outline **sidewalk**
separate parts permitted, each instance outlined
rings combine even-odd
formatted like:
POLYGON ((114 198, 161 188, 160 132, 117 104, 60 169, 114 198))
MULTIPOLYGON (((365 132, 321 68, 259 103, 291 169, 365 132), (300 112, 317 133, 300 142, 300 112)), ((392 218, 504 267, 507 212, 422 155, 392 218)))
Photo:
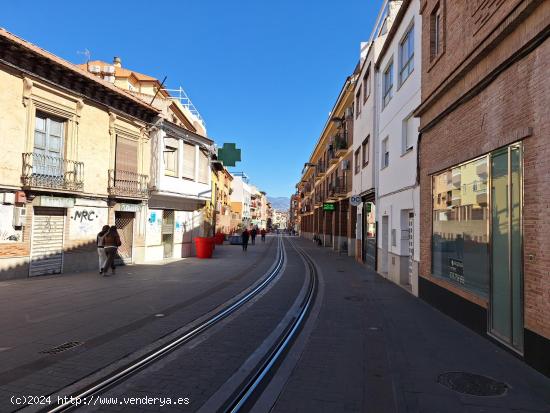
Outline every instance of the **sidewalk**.
POLYGON ((550 412, 550 380, 516 358, 409 293, 349 258, 337 254, 326 248, 314 246, 310 241, 299 239, 297 243, 314 259, 322 275, 326 287, 322 308, 308 344, 272 411, 282 413, 311 411, 322 412, 366 412, 370 413, 413 412, 550 412), (472 396, 451 390, 438 382, 439 375, 448 372, 462 372, 479 374, 507 384, 505 395, 493 397, 472 396))
POLYGON ((45 395, 119 358, 148 344, 173 330, 186 324, 231 298, 250 285, 271 266, 275 257, 276 244, 271 237, 265 244, 258 243, 243 253, 240 246, 225 245, 216 247, 213 258, 206 260, 190 258, 162 265, 134 265, 117 268, 117 275, 104 277, 95 272, 50 276, 0 282, 0 397, 0 412, 10 405, 8 399, 12 394, 45 395), (74 348, 54 354, 42 353, 69 342, 78 343, 74 348))

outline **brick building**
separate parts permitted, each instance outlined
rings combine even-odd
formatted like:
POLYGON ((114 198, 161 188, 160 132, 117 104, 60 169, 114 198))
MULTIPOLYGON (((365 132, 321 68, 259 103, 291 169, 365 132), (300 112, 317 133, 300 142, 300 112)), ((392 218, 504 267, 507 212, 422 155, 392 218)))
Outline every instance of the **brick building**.
POLYGON ((550 201, 550 120, 547 112, 550 102, 550 84, 548 76, 550 61, 549 25, 550 21, 550 2, 532 0, 472 1, 426 0, 421 2, 422 26, 422 102, 416 112, 421 119, 419 144, 421 200, 419 296, 461 322, 510 350, 543 373, 550 375, 550 220, 548 216, 550 201))

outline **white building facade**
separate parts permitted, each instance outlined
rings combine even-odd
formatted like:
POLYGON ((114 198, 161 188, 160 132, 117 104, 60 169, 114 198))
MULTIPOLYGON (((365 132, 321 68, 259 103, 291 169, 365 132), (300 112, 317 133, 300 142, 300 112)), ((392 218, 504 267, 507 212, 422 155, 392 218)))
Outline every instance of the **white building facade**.
POLYGON ((147 214, 145 261, 160 260, 166 258, 188 257, 194 254, 193 239, 199 236, 206 236, 204 225, 205 220, 203 208, 211 197, 211 172, 210 161, 213 149, 213 142, 207 138, 168 121, 165 120, 157 125, 156 132, 152 135, 151 190, 147 214))
POLYGON ((377 97, 376 80, 378 74, 375 69, 375 65, 386 39, 389 30, 402 2, 386 1, 381 9, 369 41, 361 44, 360 63, 360 69, 355 87, 353 142, 353 194, 361 199, 361 203, 357 207, 355 258, 359 261, 366 264, 370 269, 376 269, 376 231, 376 205, 377 169, 378 159, 376 155, 377 133, 377 107, 380 103, 377 97))
POLYGON ((419 120, 412 115, 421 102, 421 17, 419 13, 420 0, 413 0, 409 2, 403 2, 388 33, 380 54, 376 61, 376 113, 377 181, 376 212, 378 224, 377 250, 378 256, 377 263, 378 271, 392 281, 411 290, 416 296, 418 289, 419 236, 419 187, 417 183, 417 145, 419 120))
POLYGON ((247 175, 241 172, 242 173, 232 173, 234 179, 231 183, 232 192, 231 197, 231 202, 236 202, 241 204, 241 213, 242 223, 245 228, 251 225, 251 208, 250 210, 252 189, 248 179, 247 175))

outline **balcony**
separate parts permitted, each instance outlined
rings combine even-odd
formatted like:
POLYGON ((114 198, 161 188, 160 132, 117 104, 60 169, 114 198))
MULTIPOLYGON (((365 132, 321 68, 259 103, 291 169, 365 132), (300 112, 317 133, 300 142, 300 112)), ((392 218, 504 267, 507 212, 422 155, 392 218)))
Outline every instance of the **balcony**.
POLYGON ((22 184, 24 188, 42 188, 55 189, 69 191, 82 191, 83 186, 84 164, 80 162, 73 161, 61 158, 34 153, 23 153, 23 166, 21 178, 22 184))
POLYGON ((336 155, 339 157, 344 156, 347 151, 349 147, 349 143, 347 139, 346 138, 345 134, 341 134, 343 135, 338 135, 335 137, 333 145, 336 152, 336 155))
POLYGON ((344 178, 338 177, 334 183, 330 186, 329 187, 329 200, 338 200, 338 199, 346 196, 349 191, 348 186, 345 181, 344 178))
POLYGON ((148 187, 148 176, 133 172, 115 169, 110 169, 108 172, 108 192, 110 196, 120 196, 134 198, 147 198, 149 194, 148 187))
POLYGON ((339 159, 333 144, 331 144, 327 152, 327 156, 329 160, 329 164, 332 165, 337 163, 339 159))
POLYGON ((325 176, 326 168, 326 166, 322 163, 320 163, 316 168, 316 180, 325 176))

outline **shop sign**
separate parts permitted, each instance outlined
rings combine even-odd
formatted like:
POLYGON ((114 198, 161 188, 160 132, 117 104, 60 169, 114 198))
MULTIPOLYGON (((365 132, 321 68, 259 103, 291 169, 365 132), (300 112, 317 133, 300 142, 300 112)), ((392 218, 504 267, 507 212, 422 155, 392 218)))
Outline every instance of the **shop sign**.
POLYGON ((465 278, 463 272, 463 261, 455 258, 449 258, 449 278, 463 285, 465 284, 465 278))
POLYGON ((139 212, 141 209, 141 204, 134 204, 120 203, 115 206, 115 210, 117 211, 130 212, 139 212))
POLYGON ((323 206, 323 210, 326 211, 335 211, 335 204, 333 203, 324 203, 323 206))
POLYGON ((362 201, 361 196, 357 195, 354 195, 350 197, 350 205, 355 206, 356 206, 360 205, 362 201))
POLYGON ((37 196, 33 201, 33 206, 51 207, 66 208, 70 208, 74 207, 75 203, 75 199, 73 198, 58 197, 48 196, 37 196))

